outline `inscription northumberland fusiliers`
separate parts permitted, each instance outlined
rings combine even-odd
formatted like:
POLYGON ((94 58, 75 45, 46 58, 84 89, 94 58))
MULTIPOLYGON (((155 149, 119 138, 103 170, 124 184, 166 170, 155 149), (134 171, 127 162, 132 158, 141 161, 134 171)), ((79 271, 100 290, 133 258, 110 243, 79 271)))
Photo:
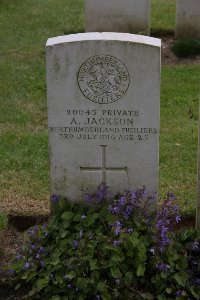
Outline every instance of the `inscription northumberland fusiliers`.
POLYGON ((135 141, 149 141, 157 135, 159 129, 155 128, 137 127, 138 122, 142 115, 140 111, 132 107, 132 110, 120 109, 113 110, 109 109, 80 109, 66 108, 66 119, 64 125, 56 127, 52 126, 49 127, 49 133, 58 135, 61 139, 70 140, 76 140, 105 141, 109 141, 109 140, 122 142, 135 141))
POLYGON ((83 95, 88 99, 93 102, 101 104, 106 104, 114 102, 118 100, 123 97, 127 90, 129 85, 129 74, 127 69, 123 63, 118 59, 114 57, 107 55, 98 55, 90 58, 83 63, 79 70, 77 79, 79 87, 83 95))

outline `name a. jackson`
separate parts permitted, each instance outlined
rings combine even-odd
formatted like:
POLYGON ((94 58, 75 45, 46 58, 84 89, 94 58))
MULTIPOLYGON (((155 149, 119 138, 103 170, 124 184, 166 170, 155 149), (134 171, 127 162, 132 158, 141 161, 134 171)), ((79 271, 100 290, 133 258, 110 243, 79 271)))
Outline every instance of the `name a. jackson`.
POLYGON ((125 126, 123 125, 130 126, 130 125, 133 126, 134 124, 134 119, 122 118, 87 118, 84 125, 97 125, 114 126, 119 126, 117 125, 125 126))

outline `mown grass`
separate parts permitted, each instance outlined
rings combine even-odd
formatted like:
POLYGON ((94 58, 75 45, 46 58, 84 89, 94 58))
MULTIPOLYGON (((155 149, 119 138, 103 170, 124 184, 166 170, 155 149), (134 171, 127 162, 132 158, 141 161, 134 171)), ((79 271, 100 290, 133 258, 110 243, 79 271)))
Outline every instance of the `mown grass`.
POLYGON ((161 192, 168 190, 174 191, 178 198, 180 204, 184 212, 188 214, 195 211, 195 205, 197 181, 196 175, 197 173, 197 154, 198 132, 198 118, 200 70, 200 65, 188 66, 167 66, 162 68, 161 95, 161 122, 160 145, 160 182, 161 192))
POLYGON ((161 34, 174 32, 175 28, 176 1, 174 0, 152 0, 151 3, 151 35, 157 34, 161 34))
MULTIPOLYGON (((37 0, 37 2, 30 0, 0 0, 0 7, 1 11, 0 26, 1 43, 0 48, 0 67, 1 71, 0 94, 1 105, 0 110, 0 162, 1 166, 0 185, 1 202, 14 196, 19 197, 27 196, 33 199, 49 199, 49 174, 48 151, 47 118, 46 84, 45 73, 45 42, 50 37, 75 32, 84 32, 83 9, 83 0, 56 0, 37 0)), ((170 190, 177 195, 184 213, 190 213, 195 211, 196 185, 196 167, 198 110, 200 72, 200 65, 191 66, 168 66, 162 68, 161 101, 161 126, 160 149, 160 190, 161 194, 170 190)), ((162 30, 167 31, 174 29, 175 5, 174 0, 152 0, 152 31, 162 30)))
POLYGON ((4 229, 6 226, 7 222, 7 218, 5 214, 0 214, 0 231, 4 229))
POLYGON ((75 32, 83 31, 83 1, 64 0, 52 1, 37 0, 37 4, 31 0, 1 0, 0 5, 1 10, 0 27, 1 44, 0 61, 1 76, 0 88, 1 92, 0 97, 1 104, 0 123, 0 130, 1 138, 0 151, 1 171, 0 190, 1 198, 4 199, 19 195, 19 197, 27 196, 33 198, 48 198, 49 190, 47 131, 47 114, 45 64, 45 45, 48 38, 54 36, 75 32))

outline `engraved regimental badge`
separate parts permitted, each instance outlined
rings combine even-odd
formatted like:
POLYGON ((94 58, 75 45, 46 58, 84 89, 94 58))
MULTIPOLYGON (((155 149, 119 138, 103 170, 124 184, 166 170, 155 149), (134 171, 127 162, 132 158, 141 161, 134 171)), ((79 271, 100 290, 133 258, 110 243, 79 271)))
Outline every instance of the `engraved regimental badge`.
POLYGON ((126 92, 128 88, 129 84, 129 74, 127 69, 123 63, 118 59, 114 57, 107 55, 99 55, 90 58, 83 63, 79 70, 77 79, 79 87, 82 93, 85 97, 91 101, 101 104, 106 104, 114 102, 120 99, 126 92))

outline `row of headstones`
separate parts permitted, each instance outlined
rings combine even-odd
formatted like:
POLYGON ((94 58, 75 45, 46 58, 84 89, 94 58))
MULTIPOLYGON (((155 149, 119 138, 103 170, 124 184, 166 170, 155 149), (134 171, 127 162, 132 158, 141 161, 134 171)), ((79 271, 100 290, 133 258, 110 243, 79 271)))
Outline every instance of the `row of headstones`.
MULTIPOLYGON (((126 32, 140 34, 150 35, 150 8, 151 0, 85 0, 85 24, 86 32, 126 32)), ((177 0, 176 9, 176 38, 187 37, 200 38, 200 0, 177 0)))

